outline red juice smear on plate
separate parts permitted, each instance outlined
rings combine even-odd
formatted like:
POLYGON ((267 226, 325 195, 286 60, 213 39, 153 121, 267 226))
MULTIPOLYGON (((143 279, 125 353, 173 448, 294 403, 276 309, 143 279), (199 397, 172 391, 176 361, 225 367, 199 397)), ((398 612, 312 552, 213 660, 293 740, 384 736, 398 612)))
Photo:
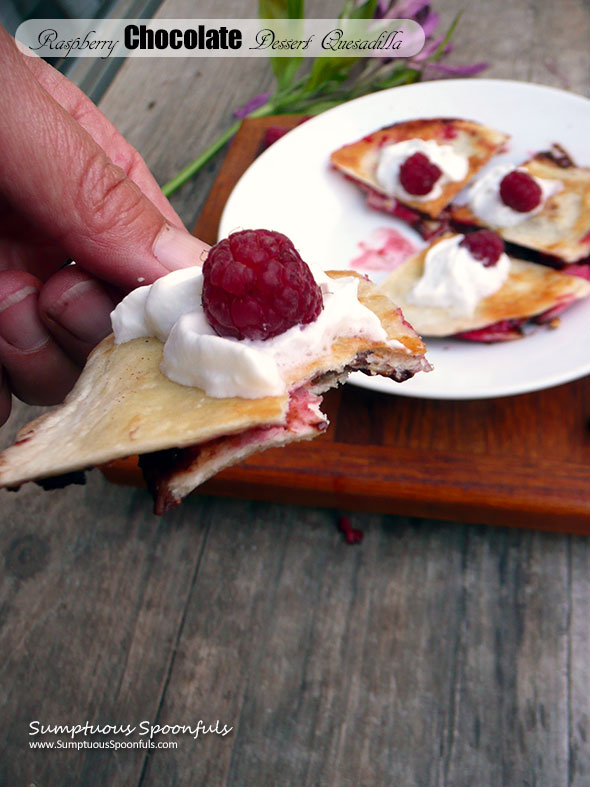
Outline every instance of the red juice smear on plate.
POLYGON ((374 230, 366 241, 359 241, 358 246, 361 253, 350 261, 350 268, 358 270, 381 271, 392 271, 400 265, 417 251, 417 247, 401 233, 392 228, 385 227, 374 230))

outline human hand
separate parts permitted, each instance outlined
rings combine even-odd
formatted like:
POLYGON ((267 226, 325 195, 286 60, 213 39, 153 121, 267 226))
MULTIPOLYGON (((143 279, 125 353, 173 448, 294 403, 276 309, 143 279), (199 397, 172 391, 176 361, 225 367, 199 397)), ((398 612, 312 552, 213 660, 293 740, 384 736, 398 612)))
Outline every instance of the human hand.
POLYGON ((12 393, 30 404, 58 404, 75 383, 89 351, 111 331, 109 314, 118 300, 129 290, 152 281, 174 269, 199 264, 208 246, 188 233, 141 158, 90 100, 62 75, 39 58, 23 55, 5 30, 0 25, 0 69, 3 75, 0 96, 0 411, 0 425, 10 414, 12 393), (70 257, 76 264, 64 265, 70 257))

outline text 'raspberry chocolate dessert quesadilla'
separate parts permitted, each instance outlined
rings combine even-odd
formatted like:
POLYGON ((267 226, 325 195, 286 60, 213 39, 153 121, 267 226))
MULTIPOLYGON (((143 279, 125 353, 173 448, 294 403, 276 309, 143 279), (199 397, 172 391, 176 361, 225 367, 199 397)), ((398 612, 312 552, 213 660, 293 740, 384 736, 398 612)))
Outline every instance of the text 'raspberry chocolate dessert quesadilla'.
POLYGON ((375 132, 351 144, 346 145, 331 153, 331 164, 367 193, 367 204, 371 207, 391 214, 407 222, 426 239, 436 233, 449 219, 445 217, 447 205, 473 177, 508 141, 507 135, 473 121, 450 118, 428 118, 400 122, 375 132))
POLYGON ((22 428, 16 443, 0 454, 0 486, 11 486, 81 470, 119 458, 138 454, 155 501, 156 514, 165 512, 211 475, 259 450, 317 436, 327 428, 327 419, 320 411, 321 393, 345 379, 353 369, 402 381, 429 367, 423 342, 403 318, 399 309, 365 278, 349 272, 328 272, 306 266, 289 240, 279 233, 259 229, 235 233, 212 248, 203 267, 178 270, 130 293, 113 312, 113 334, 105 339, 90 355, 80 379, 63 404, 22 428))
POLYGON ((575 301, 590 295, 590 283, 582 278, 557 271, 546 266, 509 257, 505 252, 501 238, 490 230, 480 230, 466 235, 449 233, 436 240, 428 247, 402 264, 381 285, 382 291, 398 304, 417 331, 428 337, 456 336, 460 338, 488 342, 493 342, 523 337, 525 324, 531 321, 538 323, 549 322, 575 301))

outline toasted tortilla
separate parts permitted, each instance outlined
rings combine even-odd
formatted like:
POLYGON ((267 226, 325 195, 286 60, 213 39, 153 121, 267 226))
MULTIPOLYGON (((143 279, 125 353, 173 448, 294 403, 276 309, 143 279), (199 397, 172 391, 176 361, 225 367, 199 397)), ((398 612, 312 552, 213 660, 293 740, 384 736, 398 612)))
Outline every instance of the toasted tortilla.
POLYGON ((457 153, 468 157, 469 168, 466 177, 460 181, 443 184, 441 196, 432 200, 416 200, 389 197, 435 219, 454 197, 508 140, 509 136, 477 122, 452 118, 431 118, 404 121, 377 131, 352 144, 345 145, 331 154, 331 162, 335 168, 362 184, 383 195, 388 196, 376 178, 376 174, 380 149, 386 145, 412 139, 434 140, 442 144, 451 145, 457 153))
POLYGON ((548 311, 562 303, 568 303, 590 295, 590 283, 584 279, 554 270, 546 266, 510 257, 510 273, 502 287, 491 295, 481 300, 473 314, 466 316, 455 316, 445 308, 418 306, 407 301, 407 296, 423 274, 426 254, 431 247, 453 235, 446 234, 396 269, 381 285, 381 290, 401 307, 405 316, 420 334, 427 337, 444 337, 489 326, 504 320, 530 318, 548 311))
POLYGON ((324 356, 302 366, 293 373, 289 382, 290 394, 259 399, 211 398, 199 389, 176 384, 162 374, 159 367, 164 345, 156 338, 142 338, 116 345, 111 334, 91 353, 81 377, 62 405, 38 418, 19 432, 16 443, 0 454, 0 486, 16 486, 28 481, 66 474, 134 454, 157 455, 173 448, 166 490, 168 497, 165 510, 177 502, 194 487, 221 469, 264 447, 312 437, 326 429, 327 419, 319 412, 315 396, 338 382, 355 368, 374 374, 384 374, 400 381, 429 368, 423 342, 404 320, 399 310, 373 284, 352 272, 329 272, 330 276, 356 275, 359 279, 359 299, 379 317, 393 346, 359 337, 338 339, 324 356), (296 389, 305 389, 306 396, 295 397, 296 389), (172 492, 167 488, 177 479, 172 492))
MULTIPOLYGON (((511 227, 492 227, 496 232, 506 240, 524 247, 555 256, 566 262, 574 262, 590 255, 590 167, 577 167, 560 147, 555 145, 552 150, 539 153, 518 167, 533 176, 541 179, 561 181, 564 189, 548 199, 540 212, 511 227)), ((451 217, 455 222, 483 226, 488 226, 473 213, 467 205, 451 206, 451 217)))

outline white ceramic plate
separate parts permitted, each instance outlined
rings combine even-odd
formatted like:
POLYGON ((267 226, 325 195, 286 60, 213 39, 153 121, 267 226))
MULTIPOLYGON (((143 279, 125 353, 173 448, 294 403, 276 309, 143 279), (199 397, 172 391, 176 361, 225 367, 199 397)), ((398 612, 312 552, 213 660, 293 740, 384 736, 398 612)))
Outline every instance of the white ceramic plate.
MULTIPOLYGON (((437 116, 458 117, 476 120, 511 134, 510 150, 494 160, 519 162, 559 141, 580 165, 590 165, 587 134, 590 123, 590 100, 551 87, 507 81, 474 79, 427 82, 388 90, 351 101, 302 124, 265 151, 241 178, 225 206, 220 225, 220 238, 240 228, 263 228, 279 230, 290 237, 305 259, 329 268, 346 268, 359 251, 358 242, 367 240, 375 228, 393 226, 418 245, 424 245, 418 235, 397 220, 365 207, 361 191, 328 166, 331 151, 379 128, 406 119, 437 116)), ((575 305, 566 312, 558 331, 540 327, 534 334, 517 341, 488 345, 446 340, 428 340, 428 357, 436 369, 400 384, 381 378, 370 378, 357 372, 350 381, 376 390, 408 396, 445 399, 487 398, 528 392, 562 384, 590 373, 590 351, 587 340, 590 317, 590 300, 575 305)))

